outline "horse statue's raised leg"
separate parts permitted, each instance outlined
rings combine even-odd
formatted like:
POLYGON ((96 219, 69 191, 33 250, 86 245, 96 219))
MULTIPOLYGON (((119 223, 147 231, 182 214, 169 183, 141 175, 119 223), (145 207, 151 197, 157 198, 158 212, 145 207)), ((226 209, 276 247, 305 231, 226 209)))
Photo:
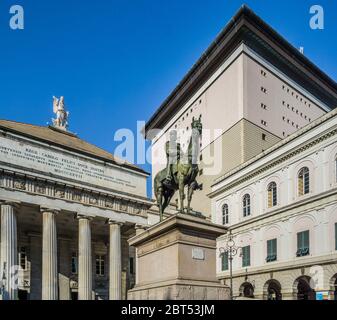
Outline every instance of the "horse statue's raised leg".
POLYGON ((193 194, 195 190, 202 190, 202 185, 198 184, 196 180, 195 180, 190 184, 188 186, 188 198, 187 211, 188 215, 191 211, 191 207, 190 206, 193 194))
POLYGON ((191 205, 192 196, 193 196, 194 189, 191 183, 188 187, 188 194, 187 209, 187 214, 190 214, 191 209, 190 205, 191 205))
POLYGON ((184 213, 184 200, 185 196, 184 191, 184 183, 182 178, 179 182, 179 189, 180 205, 180 213, 184 213))
POLYGON ((157 192, 156 190, 156 195, 157 203, 159 211, 160 217, 160 221, 164 220, 163 219, 163 189, 162 187, 158 187, 157 192))

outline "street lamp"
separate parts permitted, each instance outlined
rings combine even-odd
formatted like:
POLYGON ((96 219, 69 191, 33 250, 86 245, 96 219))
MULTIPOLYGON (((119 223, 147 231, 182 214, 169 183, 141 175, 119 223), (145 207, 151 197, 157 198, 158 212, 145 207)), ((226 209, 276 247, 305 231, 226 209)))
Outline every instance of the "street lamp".
POLYGON ((227 253, 229 262, 230 276, 230 299, 233 300, 233 282, 232 267, 232 263, 234 256, 236 256, 240 249, 240 257, 242 254, 242 250, 241 252, 242 247, 236 246, 235 242, 233 239, 233 237, 231 231, 229 231, 229 234, 228 239, 226 242, 226 246, 224 247, 219 248, 220 254, 220 258, 223 254, 227 253))

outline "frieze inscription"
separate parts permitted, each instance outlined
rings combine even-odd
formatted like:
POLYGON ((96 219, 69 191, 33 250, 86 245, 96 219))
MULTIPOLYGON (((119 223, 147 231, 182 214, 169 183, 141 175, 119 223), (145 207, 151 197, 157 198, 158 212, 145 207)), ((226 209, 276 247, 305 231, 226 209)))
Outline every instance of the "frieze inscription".
POLYGON ((28 171, 32 169, 51 174, 83 182, 83 181, 95 185, 140 195, 145 196, 144 179, 136 174, 116 167, 93 160, 63 152, 50 149, 32 144, 25 143, 21 143, 15 139, 12 140, 8 137, 0 137, 0 161, 4 161, 10 164, 20 165, 22 167, 26 167, 28 171))

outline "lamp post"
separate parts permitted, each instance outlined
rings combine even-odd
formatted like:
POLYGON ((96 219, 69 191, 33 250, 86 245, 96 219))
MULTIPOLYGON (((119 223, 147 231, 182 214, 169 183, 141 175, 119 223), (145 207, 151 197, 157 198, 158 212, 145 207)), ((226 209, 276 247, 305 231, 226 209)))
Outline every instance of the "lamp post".
MULTIPOLYGON (((231 230, 230 229, 228 239, 226 242, 226 246, 224 247, 219 248, 220 254, 220 256, 226 253, 227 253, 229 262, 230 280, 230 299, 233 300, 233 280, 232 267, 232 263, 234 256, 236 256, 239 251, 242 248, 236 245, 232 235, 231 230)), ((240 254, 241 256, 241 251, 240 254)))

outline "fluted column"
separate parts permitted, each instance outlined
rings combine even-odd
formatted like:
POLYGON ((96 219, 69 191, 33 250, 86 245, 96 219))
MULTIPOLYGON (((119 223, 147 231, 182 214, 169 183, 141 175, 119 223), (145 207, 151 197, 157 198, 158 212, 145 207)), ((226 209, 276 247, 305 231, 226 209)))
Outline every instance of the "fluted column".
POLYGON ((110 259, 109 266, 109 300, 122 300, 122 265, 121 238, 121 224, 113 221, 109 221, 110 229, 110 238, 109 255, 110 259))
POLYGON ((91 231, 90 222, 92 218, 87 216, 80 215, 78 216, 79 222, 79 268, 78 272, 79 276, 78 287, 78 300, 92 300, 92 263, 91 240, 91 231))
POLYGON ((56 218, 56 214, 59 212, 55 210, 41 209, 43 217, 43 229, 42 252, 42 300, 58 300, 58 282, 57 259, 57 241, 56 218))
POLYGON ((16 212, 15 212, 18 207, 16 203, 5 202, 1 204, 1 247, 0 266, 2 285, 2 300, 17 300, 17 284, 15 278, 17 263, 17 225, 16 212))

